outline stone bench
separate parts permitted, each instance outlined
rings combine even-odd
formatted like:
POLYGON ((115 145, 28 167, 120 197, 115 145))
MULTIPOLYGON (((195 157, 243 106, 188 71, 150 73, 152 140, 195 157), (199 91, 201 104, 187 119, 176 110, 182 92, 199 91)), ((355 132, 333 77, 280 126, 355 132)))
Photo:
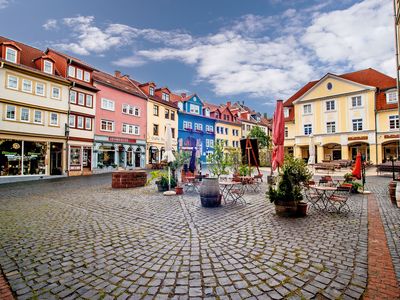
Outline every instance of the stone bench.
POLYGON ((145 171, 128 171, 124 170, 122 171, 118 171, 112 172, 112 188, 129 188, 140 187, 145 186, 145 185, 147 181, 147 175, 145 171))

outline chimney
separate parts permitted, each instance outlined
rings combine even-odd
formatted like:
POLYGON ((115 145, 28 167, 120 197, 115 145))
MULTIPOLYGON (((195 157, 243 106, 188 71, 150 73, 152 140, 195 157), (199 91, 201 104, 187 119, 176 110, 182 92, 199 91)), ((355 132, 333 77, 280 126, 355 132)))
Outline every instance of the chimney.
POLYGON ((181 97, 184 98, 186 98, 187 94, 185 93, 181 93, 181 97))
POLYGON ((230 107, 231 105, 231 101, 228 101, 227 103, 227 107, 230 107))
POLYGON ((121 76, 121 72, 117 70, 115 72, 115 77, 120 78, 121 76))
POLYGON ((264 118, 267 119, 268 119, 268 114, 266 113, 264 113, 264 118))

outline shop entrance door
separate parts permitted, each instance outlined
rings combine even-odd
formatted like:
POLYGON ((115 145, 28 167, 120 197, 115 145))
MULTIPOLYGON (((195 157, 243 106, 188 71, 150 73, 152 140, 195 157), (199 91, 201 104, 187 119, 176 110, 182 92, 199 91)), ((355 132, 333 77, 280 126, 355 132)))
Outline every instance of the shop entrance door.
POLYGON ((140 168, 141 167, 140 163, 141 159, 141 153, 135 152, 135 166, 136 168, 140 168))
POLYGON ((332 152, 333 160, 340 160, 341 158, 341 150, 333 150, 332 152))
POLYGON ((62 173, 62 152, 63 144, 61 143, 50 143, 50 175, 61 175, 62 173))
POLYGON ((83 163, 83 167, 85 171, 90 171, 91 169, 91 148, 84 148, 83 151, 83 155, 82 159, 83 163))

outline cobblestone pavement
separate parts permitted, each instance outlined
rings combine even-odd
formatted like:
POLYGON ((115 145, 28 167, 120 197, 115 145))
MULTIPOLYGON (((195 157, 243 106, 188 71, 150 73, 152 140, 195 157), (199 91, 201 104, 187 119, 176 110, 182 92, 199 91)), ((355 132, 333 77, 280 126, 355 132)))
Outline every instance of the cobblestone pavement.
POLYGON ((352 213, 341 215, 312 211, 307 218, 291 219, 275 217, 274 206, 265 200, 264 192, 245 195, 247 205, 234 205, 211 209, 201 208, 197 194, 180 197, 165 197, 155 191, 155 186, 137 189, 115 190, 110 189, 110 175, 63 179, 52 181, 19 184, 0 187, 0 264, 13 291, 19 299, 34 298, 45 299, 60 298, 113 299, 169 299, 205 298, 216 299, 274 299, 327 298, 358 299, 364 292, 367 280, 367 200, 360 196, 351 197, 352 213))
POLYGON ((397 208, 395 204, 392 204, 389 198, 388 188, 388 184, 391 178, 380 177, 368 177, 367 184, 367 188, 371 191, 376 194, 376 198, 378 202, 380 212, 386 235, 387 241, 392 258, 398 282, 400 283, 400 208, 397 208))

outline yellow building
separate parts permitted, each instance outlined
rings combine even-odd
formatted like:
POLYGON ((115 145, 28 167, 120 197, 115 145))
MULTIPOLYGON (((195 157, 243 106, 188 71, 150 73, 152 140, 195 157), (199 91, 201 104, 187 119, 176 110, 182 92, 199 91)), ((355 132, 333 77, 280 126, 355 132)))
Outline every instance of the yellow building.
POLYGON ((157 89, 155 83, 151 82, 139 84, 140 88, 148 98, 147 109, 147 131, 146 142, 148 167, 155 163, 159 163, 162 159, 163 154, 165 150, 165 132, 167 123, 171 125, 173 142, 172 143, 174 149, 177 150, 178 120, 178 108, 176 103, 171 101, 171 92, 167 87, 157 89))
POLYGON ((65 175, 67 170, 67 161, 66 138, 65 134, 68 114, 68 96, 70 84, 67 80, 61 77, 55 67, 54 60, 39 50, 15 41, 0 37, 0 86, 0 181, 11 181, 35 177, 41 177, 49 175, 65 175))
POLYGON ((398 130, 398 117, 393 117, 393 108, 397 108, 397 97, 393 98, 393 91, 397 85, 395 79, 372 69, 367 69, 359 71, 340 75, 328 74, 319 80, 308 83, 284 103, 285 125, 285 149, 287 153, 293 153, 295 157, 307 159, 309 155, 310 134, 312 135, 316 146, 316 161, 320 162, 343 159, 348 160, 354 159, 359 150, 365 159, 375 164, 385 160, 384 153, 389 153, 385 146, 393 152, 393 146, 387 147, 393 140, 391 130, 398 130), (388 105, 383 102, 387 99, 393 102, 388 105), (394 128, 390 129, 390 120, 391 120, 394 128))

